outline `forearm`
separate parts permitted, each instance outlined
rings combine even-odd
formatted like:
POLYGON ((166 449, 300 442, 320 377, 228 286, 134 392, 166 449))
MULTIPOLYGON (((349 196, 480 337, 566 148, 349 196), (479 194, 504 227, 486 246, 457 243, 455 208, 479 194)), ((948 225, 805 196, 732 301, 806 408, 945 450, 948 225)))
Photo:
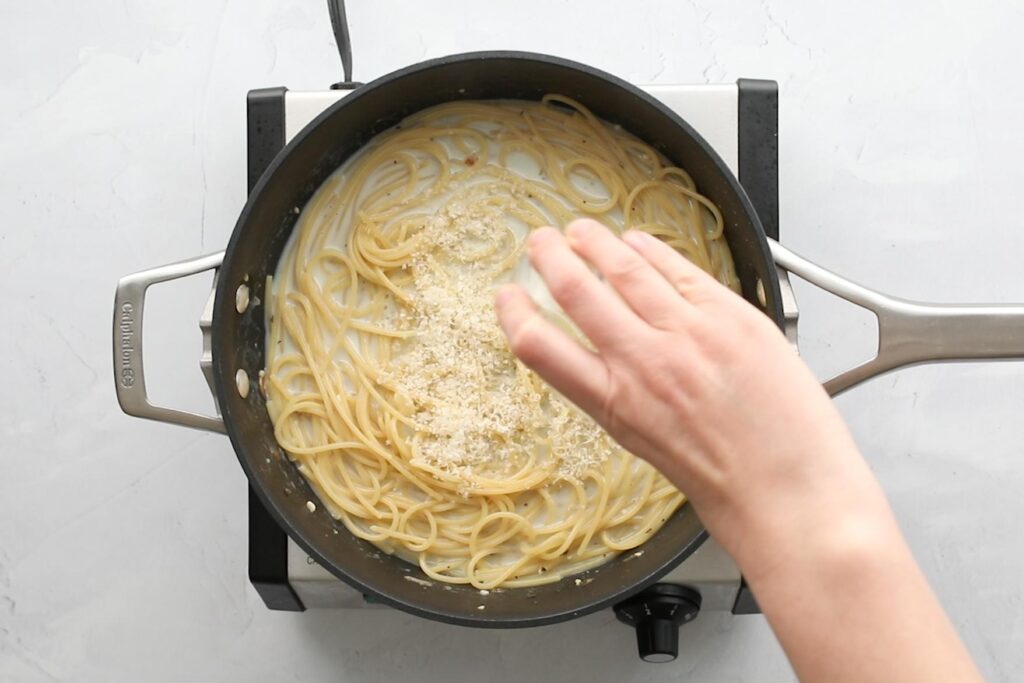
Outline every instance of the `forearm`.
POLYGON ((762 609, 802 681, 886 681, 980 681, 977 670, 912 557, 881 490, 866 468, 853 467, 845 474, 846 487, 824 487, 795 495, 791 491, 783 500, 784 514, 774 515, 767 506, 740 527, 722 529, 762 609))

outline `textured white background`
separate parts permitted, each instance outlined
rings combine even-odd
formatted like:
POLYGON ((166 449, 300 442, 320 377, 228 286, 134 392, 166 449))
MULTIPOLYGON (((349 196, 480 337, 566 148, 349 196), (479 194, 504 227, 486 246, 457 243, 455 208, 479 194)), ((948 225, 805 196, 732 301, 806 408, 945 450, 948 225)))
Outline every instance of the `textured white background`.
MULTIPOLYGON (((606 612, 566 625, 522 632, 481 632, 430 623, 390 611, 269 613, 245 580, 245 480, 224 438, 126 418, 114 403, 110 366, 111 300, 116 279, 127 272, 223 248, 245 195, 244 94, 254 86, 318 89, 341 77, 323 1, 315 0, 4 2, 0 6, 0 296, 0 679, 5 681, 238 680, 790 680, 793 674, 762 618, 707 614, 685 629, 679 661, 659 668, 637 661, 631 635, 606 612)), ((957 301, 1024 301, 1019 264, 1024 245, 1020 208, 1024 147, 1020 3, 931 1, 825 3, 800 0, 655 2, 524 0, 513 2, 350 1, 357 78, 367 80, 421 59, 460 51, 505 47, 553 53, 595 65, 636 82, 722 82, 745 76, 780 81, 783 242, 824 264, 896 295, 957 301)), ((892 501, 915 552, 983 671, 994 681, 1024 678, 1024 458, 1024 366, 1011 363, 921 367, 871 382, 837 401, 892 501)), ((154 395, 164 400, 210 410, 196 366, 199 340, 195 325, 206 281, 155 288, 146 333, 154 395)), ((819 373, 837 370, 871 349, 867 318, 803 288, 803 351, 819 373)))

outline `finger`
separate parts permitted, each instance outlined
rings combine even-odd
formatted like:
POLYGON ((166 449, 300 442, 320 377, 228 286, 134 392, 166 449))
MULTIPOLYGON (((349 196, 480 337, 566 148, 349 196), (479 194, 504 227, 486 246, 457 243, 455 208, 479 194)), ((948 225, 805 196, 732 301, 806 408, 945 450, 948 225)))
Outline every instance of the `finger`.
POLYGON ((698 306, 709 301, 720 299, 724 293, 731 291, 670 246, 652 235, 641 231, 627 231, 622 239, 659 272, 672 288, 688 301, 698 306))
POLYGON ((644 324, 612 290, 597 278, 571 248, 563 235, 553 228, 541 228, 530 234, 527 244, 530 261, 547 285, 552 297, 598 349, 614 346, 639 334, 644 324))
POLYGON ((580 219, 569 224, 566 229, 566 238, 573 250, 596 268, 616 290, 636 314, 655 327, 667 329, 677 325, 686 314, 687 303, 662 275, 635 250, 614 235, 609 229, 593 219, 580 219))
POLYGON ((546 319, 523 289, 517 285, 512 284, 501 287, 494 300, 500 324, 508 340, 513 353, 564 396, 590 414, 595 415, 603 404, 603 397, 607 390, 607 370, 601 358, 582 346, 546 319))

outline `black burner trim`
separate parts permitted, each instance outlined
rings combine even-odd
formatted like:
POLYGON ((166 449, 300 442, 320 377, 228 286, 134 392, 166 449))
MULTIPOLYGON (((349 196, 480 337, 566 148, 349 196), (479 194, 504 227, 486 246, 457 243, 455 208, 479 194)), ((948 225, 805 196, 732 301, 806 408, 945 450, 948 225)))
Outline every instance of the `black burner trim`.
POLYGON ((251 192, 260 177, 280 150, 285 146, 285 94, 288 90, 283 87, 250 90, 247 96, 247 141, 248 191, 251 192))
POLYGON ((738 93, 739 180, 759 216, 767 236, 775 240, 779 239, 778 132, 778 85, 775 81, 752 79, 738 79, 738 93))
MULTIPOLYGON (((260 501, 250 485, 248 498, 249 530, 248 564, 250 581, 269 609, 287 611, 304 611, 304 606, 288 580, 287 555, 287 536, 260 501)), ((272 160, 285 145, 285 87, 251 90, 247 97, 247 143, 248 191, 251 191, 272 160)))
POLYGON ((746 582, 742 580, 740 589, 731 612, 736 615, 753 615, 762 613, 755 597, 746 582))
MULTIPOLYGON (((738 90, 738 118, 739 180, 757 212, 767 236, 779 240, 778 131, 778 85, 776 81, 740 78, 737 82, 738 90)), ((745 580, 741 580, 741 585, 732 610, 732 614, 759 614, 761 611, 745 580)))

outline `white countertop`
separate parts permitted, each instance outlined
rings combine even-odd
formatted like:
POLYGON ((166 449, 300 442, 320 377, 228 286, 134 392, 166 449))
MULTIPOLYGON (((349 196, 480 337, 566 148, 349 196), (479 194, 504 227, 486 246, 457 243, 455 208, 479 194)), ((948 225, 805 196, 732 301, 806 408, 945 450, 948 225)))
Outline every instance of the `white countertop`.
MULTIPOLYGON (((324 3, 317 0, 6 3, 0 10, 2 42, 0 293, 4 304, 0 404, 0 681, 370 680, 790 680, 793 674, 762 617, 705 613, 683 629, 680 660, 664 667, 638 661, 632 635, 607 611, 567 625, 517 632, 476 631, 430 623, 392 611, 276 613, 267 610, 246 579, 246 482, 225 438, 123 417, 112 396, 110 334, 113 285, 122 274, 223 248, 245 197, 244 95, 252 87, 321 88, 341 77, 324 3)), ((423 58, 476 49, 511 48, 559 54, 643 83, 729 82, 739 77, 773 78, 781 83, 782 242, 825 265, 895 295, 950 301, 1024 301, 1020 262, 1024 247, 1019 188, 1024 181, 1024 93, 1016 82, 1024 68, 1019 35, 1024 9, 998 0, 957 4, 874 0, 842 5, 805 0, 575 3, 535 0, 508 3, 349 1, 357 80, 367 80, 423 58)), ((937 365, 901 371, 854 390, 837 401, 888 494, 924 570, 985 673, 994 681, 1024 677, 1024 364, 937 365)), ((211 410, 196 363, 199 353, 198 317, 209 280, 155 288, 145 330, 151 391, 158 400, 211 410)), ((871 349, 865 316, 801 287, 803 353, 821 374, 840 369, 871 349)))

